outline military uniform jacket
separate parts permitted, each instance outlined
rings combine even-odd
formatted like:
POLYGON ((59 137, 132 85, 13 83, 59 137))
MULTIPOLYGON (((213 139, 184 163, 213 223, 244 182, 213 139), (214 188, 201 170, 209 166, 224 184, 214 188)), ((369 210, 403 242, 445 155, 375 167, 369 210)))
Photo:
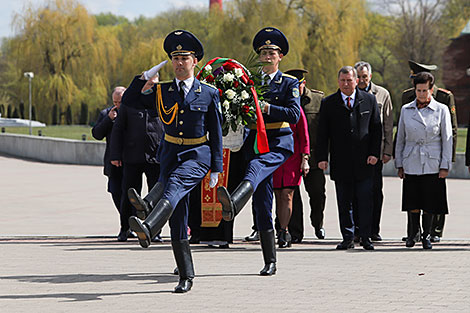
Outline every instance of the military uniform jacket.
POLYGON ((100 140, 106 138, 106 147, 104 157, 104 175, 108 176, 108 177, 112 176, 115 171, 122 171, 122 169, 114 166, 110 163, 111 161, 110 153, 111 141, 111 136, 114 122, 108 115, 111 110, 114 106, 111 106, 101 111, 95 125, 92 129, 92 135, 95 139, 100 140))
MULTIPOLYGON (((214 87, 202 83, 195 78, 193 85, 183 101, 180 97, 175 80, 168 82, 163 82, 159 83, 161 87, 163 105, 167 111, 178 102, 178 111, 175 118, 171 123, 165 124, 171 120, 171 116, 164 115, 160 117, 162 119, 165 133, 171 136, 179 138, 198 138, 209 135, 207 142, 201 144, 191 145, 183 145, 167 142, 163 137, 157 155, 157 160, 160 162, 161 172, 166 178, 174 169, 179 163, 191 159, 207 165, 214 172, 222 172, 222 130, 221 126, 222 120, 218 90, 214 87)), ((146 82, 136 77, 126 91, 134 97, 139 97, 142 88, 146 82)), ((157 95, 156 85, 154 85, 152 93, 147 96, 156 108, 157 95)))
MULTIPOLYGON (((270 104, 269 114, 263 112, 263 118, 265 123, 286 122, 290 124, 297 124, 300 117, 300 105, 299 84, 296 78, 278 71, 269 84, 269 90, 263 96, 265 101, 270 104)), ((270 150, 280 148, 294 152, 294 141, 292 135, 292 131, 289 126, 284 128, 266 130, 270 150)), ((245 142, 246 150, 250 159, 254 152, 253 146, 256 135, 256 130, 250 130, 247 138, 245 142)))
POLYGON ((382 158, 383 154, 387 154, 391 156, 393 152, 393 107, 390 95, 386 89, 371 82, 371 86, 369 90, 369 93, 373 94, 376 98, 377 103, 383 129, 382 134, 382 142, 380 158, 382 158))
POLYGON ((323 99, 321 105, 317 139, 316 156, 318 162, 324 161, 328 161, 328 152, 330 155, 330 175, 332 180, 339 181, 347 181, 360 180, 372 177, 373 173, 373 166, 367 164, 367 160, 368 156, 374 156, 379 158, 380 152, 382 133, 382 126, 380 120, 376 99, 372 94, 356 89, 355 101, 351 111, 345 105, 339 90, 335 93, 323 99))
POLYGON ((121 160, 125 163, 149 163, 154 164, 158 163, 156 155, 158 150, 159 144, 163 135, 163 128, 158 116, 156 107, 150 96, 141 94, 139 89, 139 93, 136 97, 132 90, 126 90, 123 95, 122 99, 122 103, 112 131, 111 160, 121 160))
MULTIPOLYGON (((441 103, 447 106, 450 112, 452 128, 453 147, 452 148, 452 162, 455 162, 457 141, 457 132, 458 128, 456 110, 454 95, 449 91, 445 89, 439 88, 435 85, 434 86, 433 97, 436 101, 441 103)), ((415 89, 411 88, 404 91, 402 95, 402 106, 406 104, 411 103, 416 98, 415 89)))
POLYGON ((318 168, 318 163, 315 157, 315 151, 317 132, 319 120, 319 116, 321 104, 324 94, 322 91, 318 91, 313 89, 308 89, 306 87, 304 93, 301 98, 301 105, 303 108, 307 120, 309 136, 310 144, 310 157, 309 162, 310 168, 314 169, 318 168))
POLYGON ((427 107, 419 110, 416 106, 416 100, 402 107, 397 134, 395 165, 398 168, 403 168, 406 174, 417 175, 431 174, 438 173, 440 169, 446 169, 450 170, 451 166, 452 148, 452 144, 450 114, 446 106, 432 99, 427 107))

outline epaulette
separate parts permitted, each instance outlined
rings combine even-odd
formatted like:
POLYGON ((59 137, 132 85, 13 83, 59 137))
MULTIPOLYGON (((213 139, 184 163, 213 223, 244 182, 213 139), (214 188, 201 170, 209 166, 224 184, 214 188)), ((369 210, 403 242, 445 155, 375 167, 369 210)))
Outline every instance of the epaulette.
POLYGON ((218 88, 213 85, 203 81, 200 81, 201 83, 208 86, 213 88, 217 90, 218 88))
POLYGON ((171 83, 174 81, 170 80, 168 81, 160 81, 156 84, 164 84, 171 83))
POLYGON ((439 91, 443 92, 449 95, 453 93, 452 92, 448 90, 442 88, 438 88, 438 92, 439 91))
POLYGON ((324 92, 319 90, 311 89, 310 88, 311 92, 319 94, 324 95, 324 92))
POLYGON ((283 73, 282 72, 282 76, 288 77, 293 79, 298 80, 297 77, 287 74, 283 73))

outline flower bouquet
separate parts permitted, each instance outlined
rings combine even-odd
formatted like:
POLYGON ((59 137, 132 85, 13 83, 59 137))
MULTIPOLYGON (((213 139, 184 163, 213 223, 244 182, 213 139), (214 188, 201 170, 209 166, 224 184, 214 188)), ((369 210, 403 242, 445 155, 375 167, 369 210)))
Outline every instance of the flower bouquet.
POLYGON ((254 150, 259 153, 264 153, 269 151, 264 121, 259 104, 258 93, 255 87, 254 78, 252 74, 240 63, 233 59, 217 57, 206 63, 196 76, 197 79, 215 86, 219 91, 223 119, 222 128, 222 133, 224 137, 224 145, 234 151, 240 148, 243 143, 243 133, 244 127, 256 124, 257 130, 257 135, 254 150), (227 141, 235 141, 235 143, 226 144, 227 141))

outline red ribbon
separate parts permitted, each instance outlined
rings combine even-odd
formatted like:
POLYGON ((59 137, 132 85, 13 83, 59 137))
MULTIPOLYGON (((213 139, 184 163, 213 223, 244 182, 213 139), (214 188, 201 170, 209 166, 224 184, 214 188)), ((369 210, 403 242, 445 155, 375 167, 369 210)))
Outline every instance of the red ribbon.
POLYGON ((263 117, 260 106, 259 105, 257 94, 255 89, 253 85, 250 89, 252 93, 256 107, 257 123, 257 147, 260 154, 265 153, 270 151, 267 136, 265 125, 263 117))

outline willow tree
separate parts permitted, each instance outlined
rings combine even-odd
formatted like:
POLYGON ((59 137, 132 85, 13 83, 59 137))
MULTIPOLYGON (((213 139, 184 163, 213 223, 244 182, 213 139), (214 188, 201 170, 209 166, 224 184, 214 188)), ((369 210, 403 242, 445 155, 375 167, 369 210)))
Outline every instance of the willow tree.
MULTIPOLYGON (((37 105, 39 119, 48 122, 50 118, 49 113, 52 103, 57 103, 62 113, 69 104, 77 113, 80 101, 89 101, 91 97, 95 103, 105 103, 110 88, 108 78, 109 72, 116 68, 117 59, 116 55, 120 53, 118 42, 111 38, 103 31, 97 30, 95 17, 89 15, 84 7, 74 0, 50 0, 40 7, 36 8, 31 5, 15 17, 16 35, 9 43, 8 53, 11 63, 15 63, 13 78, 17 86, 25 85, 22 80, 23 72, 30 71, 36 73, 33 81, 35 93, 33 102, 37 105)), ((25 87, 16 88, 20 97, 25 98, 25 87)))

